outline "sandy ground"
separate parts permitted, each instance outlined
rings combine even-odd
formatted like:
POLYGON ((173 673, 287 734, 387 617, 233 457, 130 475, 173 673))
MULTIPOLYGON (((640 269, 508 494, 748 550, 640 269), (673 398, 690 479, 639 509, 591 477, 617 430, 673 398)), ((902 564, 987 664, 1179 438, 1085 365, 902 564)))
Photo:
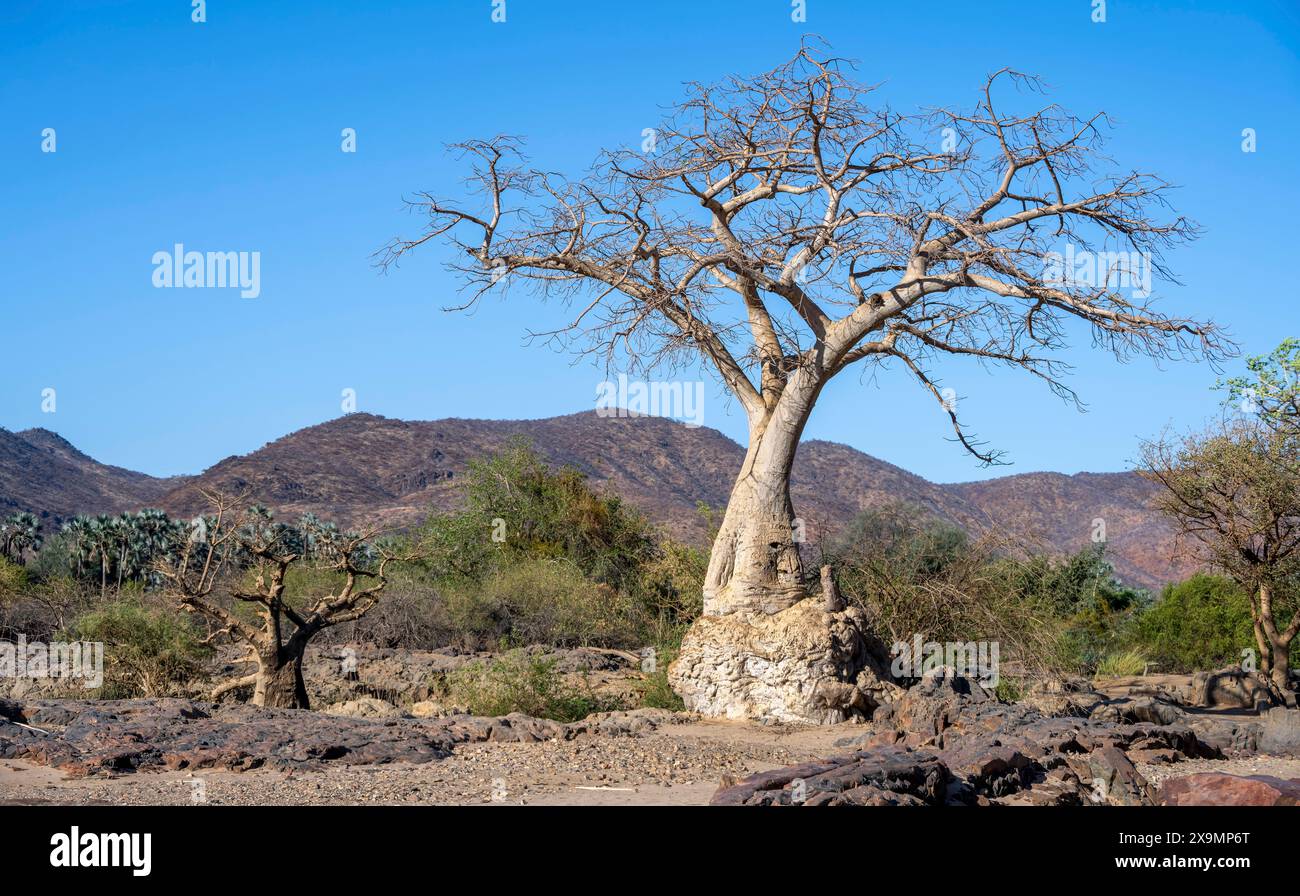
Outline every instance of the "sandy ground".
POLYGON ((839 752, 832 742, 863 730, 851 725, 808 729, 725 722, 703 722, 670 726, 644 737, 593 737, 529 744, 485 743, 461 745, 450 759, 422 765, 402 763, 379 766, 333 766, 324 771, 146 772, 67 780, 59 771, 22 761, 0 760, 0 804, 136 805, 141 804, 277 805, 329 804, 540 805, 705 805, 725 777, 734 778, 839 752))
MULTIPOLYGON (((485 743, 462 745, 449 760, 420 765, 401 763, 379 766, 332 766, 324 771, 255 771, 148 772, 70 779, 57 770, 20 761, 0 760, 0 803, 12 805, 54 804, 295 805, 411 804, 458 805, 705 805, 723 780, 841 752, 833 741, 863 731, 852 725, 800 728, 711 721, 669 726, 644 737, 593 737, 529 744, 485 743)), ((1300 760, 1260 756, 1243 759, 1140 766, 1139 770, 1156 786, 1166 778, 1207 771, 1300 778, 1300 760)))

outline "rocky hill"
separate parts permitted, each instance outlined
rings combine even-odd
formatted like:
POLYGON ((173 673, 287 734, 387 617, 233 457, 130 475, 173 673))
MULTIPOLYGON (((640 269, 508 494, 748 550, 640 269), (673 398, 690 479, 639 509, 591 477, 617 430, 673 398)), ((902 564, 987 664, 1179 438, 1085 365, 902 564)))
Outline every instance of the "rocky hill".
MULTIPOLYGON (((294 432, 249 454, 227 458, 197 476, 163 480, 96 463, 53 433, 38 429, 15 434, 0 429, 0 508, 33 509, 54 520, 79 512, 111 512, 153 505, 187 516, 205 507, 201 489, 244 492, 287 515, 311 511, 346 524, 379 519, 396 526, 418 521, 431 510, 452 509, 459 501, 458 481, 470 461, 498 450, 514 436, 524 436, 552 463, 573 465, 587 474, 596 485, 616 492, 681 539, 703 539, 706 527, 696 511, 697 501, 722 506, 743 455, 742 447, 717 431, 649 417, 610 418, 589 412, 538 420, 516 421, 450 419, 416 422, 355 413, 294 432)), ((1133 473, 1081 474, 1032 473, 961 484, 936 484, 842 444, 810 440, 801 446, 793 474, 794 507, 816 532, 835 528, 863 509, 896 500, 919 505, 966 528, 994 527, 1013 538, 1032 541, 1053 553, 1072 552, 1088 544, 1097 519, 1104 520, 1112 558, 1122 577, 1150 587, 1187 574, 1193 567, 1185 558, 1171 563, 1174 548, 1170 529, 1148 506, 1152 488, 1133 473)))

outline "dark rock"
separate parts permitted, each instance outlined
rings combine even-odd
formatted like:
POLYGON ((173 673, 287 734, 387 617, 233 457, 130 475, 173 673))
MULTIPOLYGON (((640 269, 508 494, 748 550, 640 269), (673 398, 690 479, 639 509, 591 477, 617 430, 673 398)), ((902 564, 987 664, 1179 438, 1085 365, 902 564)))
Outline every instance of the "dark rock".
POLYGON ((752 775, 740 782, 720 789, 710 802, 715 805, 939 805, 944 802, 950 779, 947 768, 931 754, 887 747, 752 775))
POLYGON ((1092 783, 1094 800, 1112 805, 1154 805, 1156 793, 1125 753, 1115 746, 1105 746, 1084 756, 1077 758, 1070 763, 1084 784, 1092 783))
POLYGON ((1184 718, 1186 713, 1178 706, 1168 701, 1147 697, 1134 699, 1109 700, 1096 705, 1088 716, 1098 720, 1130 723, 1145 722, 1160 725, 1170 725, 1180 723, 1184 718))
MULTIPOLYGON (((860 747, 857 752, 816 763, 759 774, 715 794, 715 802, 724 804, 773 805, 791 803, 792 782, 800 779, 807 805, 905 804, 913 802, 976 805, 1072 805, 1089 804, 1144 805, 1154 803, 1155 793, 1135 767, 1131 757, 1151 762, 1173 763, 1188 758, 1223 758, 1222 746, 1202 739, 1180 708, 1155 697, 1111 699, 1110 719, 1047 715, 1033 704, 999 702, 973 683, 958 679, 939 677, 922 681, 894 703, 892 715, 873 719, 872 731, 836 742, 838 747, 860 747), (871 776, 912 763, 913 772, 920 756, 927 758, 926 772, 944 786, 890 786, 871 776)), ((916 776, 894 776, 915 783, 916 776)))
POLYGON ((447 757, 456 745, 469 742, 533 742, 591 734, 610 735, 642 733, 677 718, 661 709, 602 714, 572 725, 516 714, 497 719, 464 715, 425 719, 396 718, 376 719, 335 716, 308 710, 270 709, 243 704, 217 706, 175 699, 83 702, 35 701, 16 710, 23 718, 47 720, 47 732, 0 723, 0 757, 23 759, 57 767, 77 777, 102 772, 158 768, 179 769, 217 768, 234 769, 311 767, 342 760, 350 764, 423 763, 447 757))

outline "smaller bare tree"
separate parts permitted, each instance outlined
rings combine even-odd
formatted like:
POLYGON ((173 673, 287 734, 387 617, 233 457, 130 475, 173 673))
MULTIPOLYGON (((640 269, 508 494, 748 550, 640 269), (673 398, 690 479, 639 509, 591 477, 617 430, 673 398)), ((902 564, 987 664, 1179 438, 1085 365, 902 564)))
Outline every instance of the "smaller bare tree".
POLYGON ((212 513, 196 519, 173 555, 157 566, 166 588, 184 610, 198 613, 217 626, 212 637, 224 634, 247 645, 256 664, 255 673, 224 682, 211 692, 214 700, 233 689, 252 685, 255 706, 310 708, 301 667, 308 642, 323 629, 360 619, 376 604, 387 583, 390 564, 415 560, 415 552, 401 556, 375 541, 376 530, 344 532, 307 514, 294 526, 276 522, 264 508, 245 506, 242 500, 205 491, 212 513), (324 594, 292 600, 287 593, 290 570, 296 566, 321 572, 331 584, 324 594), (219 602, 224 590, 236 605, 251 606, 255 621, 219 602))
POLYGON ((1203 560, 1227 573, 1250 594, 1255 639, 1262 658, 1260 667, 1290 704, 1295 698, 1290 679, 1289 649, 1300 629, 1300 467, 1295 438, 1285 431, 1248 418, 1221 422, 1205 433, 1146 444, 1143 448, 1143 475, 1162 486, 1156 505, 1175 522, 1180 538, 1189 540, 1203 560))

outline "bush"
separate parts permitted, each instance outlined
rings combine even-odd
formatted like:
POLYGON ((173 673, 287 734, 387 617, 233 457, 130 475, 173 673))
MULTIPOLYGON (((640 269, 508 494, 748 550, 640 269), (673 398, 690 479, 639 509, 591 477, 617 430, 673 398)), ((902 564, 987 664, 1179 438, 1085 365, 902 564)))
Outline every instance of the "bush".
POLYGON ((494 647, 504 644, 543 644, 559 647, 595 646, 634 647, 640 644, 645 626, 632 600, 610 586, 589 581, 575 565, 565 560, 527 559, 498 569, 479 583, 465 583, 445 588, 443 595, 451 627, 479 646, 494 647))
POLYGON ((168 696, 181 692, 181 686, 202 672, 202 660, 211 650, 199 640, 188 621, 172 612, 146 607, 135 600, 114 600, 79 617, 70 626, 66 639, 104 643, 105 674, 100 696, 107 699, 134 697, 168 696))
POLYGON ((321 633, 322 643, 366 642, 389 648, 430 650, 445 646, 455 639, 456 633, 446 606, 437 588, 402 569, 394 573, 376 605, 358 621, 326 629, 321 633))
POLYGON ((1183 582, 1167 586, 1157 601, 1138 618, 1135 636, 1136 642, 1161 671, 1179 673, 1220 668, 1240 662, 1243 649, 1255 648, 1249 598, 1232 580, 1220 576, 1197 574, 1183 582))
POLYGON ((516 712, 539 718, 547 718, 562 722, 577 721, 595 712, 615 708, 600 701, 594 694, 572 688, 555 668, 557 661, 555 657, 532 655, 522 650, 513 650, 489 663, 477 662, 471 663, 452 673, 447 678, 448 694, 452 701, 467 708, 472 714, 486 716, 501 716, 516 712))
POLYGON ((651 630, 647 634, 647 640, 654 643, 678 643, 687 627, 702 614, 703 606, 703 586, 708 564, 708 551, 666 540, 660 546, 660 553, 640 570, 640 579, 634 591, 634 597, 645 621, 651 630))
POLYGON ((1048 672, 1063 666, 1058 622, 1040 591, 1026 586, 1025 564, 1009 557, 1009 546, 987 539, 973 540, 947 523, 911 506, 896 505, 864 512, 839 536, 827 540, 826 558, 836 569, 842 593, 849 602, 862 606, 875 621, 878 635, 887 643, 910 642, 918 633, 925 641, 947 642, 998 641, 1001 663, 1013 663, 1030 672, 1048 672))
POLYGON ((30 568, 26 570, 11 564, 7 567, 0 567, 0 638, 13 641, 20 633, 30 640, 47 642, 54 639, 67 623, 91 604, 97 595, 80 583, 66 577, 35 581, 30 568))

